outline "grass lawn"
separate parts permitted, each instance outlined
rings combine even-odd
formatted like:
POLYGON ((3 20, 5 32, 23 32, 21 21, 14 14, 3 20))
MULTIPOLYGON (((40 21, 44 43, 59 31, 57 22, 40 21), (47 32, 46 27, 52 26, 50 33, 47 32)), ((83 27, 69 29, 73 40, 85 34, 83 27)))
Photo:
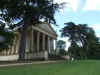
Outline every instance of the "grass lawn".
POLYGON ((78 61, 70 62, 66 62, 62 61, 64 62, 59 62, 51 64, 44 64, 32 65, 28 65, 13 67, 0 68, 0 75, 100 75, 100 61, 98 60, 86 60, 84 61, 78 61))

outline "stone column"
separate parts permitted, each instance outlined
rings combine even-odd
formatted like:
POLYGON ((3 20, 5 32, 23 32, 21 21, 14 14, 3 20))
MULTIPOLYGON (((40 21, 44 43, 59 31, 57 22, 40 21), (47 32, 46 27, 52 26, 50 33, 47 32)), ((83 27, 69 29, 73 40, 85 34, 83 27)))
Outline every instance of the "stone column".
POLYGON ((56 40, 54 40, 54 50, 56 50, 56 40))
POLYGON ((45 34, 43 34, 43 36, 42 47, 43 51, 45 51, 45 40, 46 42, 45 38, 45 34))
POLYGON ((30 52, 33 52, 34 50, 34 32, 33 27, 30 35, 30 52))
POLYGON ((54 42, 53 38, 49 38, 49 53, 51 54, 53 52, 54 48, 54 44, 53 40, 54 42))
POLYGON ((37 32, 37 54, 39 54, 39 50, 40 48, 39 49, 40 45, 39 47, 40 43, 40 32, 37 32))
POLYGON ((48 43, 44 44, 44 48, 45 48, 45 46, 47 46, 47 50, 44 49, 44 58, 45 60, 48 60, 48 55, 50 50, 50 41, 49 40, 51 39, 48 36, 47 41, 46 38, 45 38, 46 36, 44 38, 44 40, 45 40, 44 43, 45 43, 45 41, 48 43), (48 44, 46 45, 46 44, 48 44))
POLYGON ((45 50, 44 53, 44 59, 47 60, 48 60, 48 51, 45 50))
POLYGON ((48 53, 50 53, 50 48, 51 50, 50 45, 50 37, 48 37, 48 53))
POLYGON ((52 50, 54 50, 54 40, 52 38, 52 50))
POLYGON ((52 53, 54 48, 53 49, 54 43, 53 42, 53 38, 51 38, 50 41, 50 53, 52 53))
POLYGON ((16 47, 16 54, 18 54, 19 50, 20 42, 21 38, 20 33, 17 38, 16 47))

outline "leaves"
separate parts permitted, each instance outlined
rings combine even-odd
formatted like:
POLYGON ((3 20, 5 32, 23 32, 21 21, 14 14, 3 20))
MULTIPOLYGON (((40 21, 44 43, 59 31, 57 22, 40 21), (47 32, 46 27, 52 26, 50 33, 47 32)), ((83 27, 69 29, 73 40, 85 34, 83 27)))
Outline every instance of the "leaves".
POLYGON ((67 22, 69 23, 65 23, 66 25, 63 29, 62 27, 61 34, 62 32, 62 37, 69 37, 69 39, 71 43, 71 45, 69 49, 70 51, 68 52, 72 52, 75 56, 80 54, 80 56, 86 57, 91 56, 91 51, 93 53, 94 52, 95 54, 95 50, 99 50, 100 49, 99 45, 100 45, 99 39, 97 38, 95 33, 93 29, 89 27, 85 24, 79 24, 77 25, 72 22, 67 22))
POLYGON ((54 15, 56 10, 58 10, 60 8, 60 4, 54 4, 53 0, 1 0, 0 3, 0 10, 3 11, 5 9, 7 11, 6 16, 7 19, 10 18, 9 20, 19 18, 21 17, 24 21, 24 19, 26 16, 28 20, 29 18, 32 25, 33 21, 35 22, 33 23, 37 22, 36 23, 40 21, 40 17, 42 19, 46 19, 44 21, 51 23, 55 23, 53 24, 57 23, 55 21, 54 15))
POLYGON ((13 32, 10 32, 5 28, 5 23, 4 23, 0 21, 0 37, 1 38, 0 41, 2 41, 2 42, 0 42, 0 51, 4 50, 4 49, 8 49, 10 45, 11 46, 13 44, 14 35, 15 35, 13 32), (3 41, 2 40, 3 40, 3 41))

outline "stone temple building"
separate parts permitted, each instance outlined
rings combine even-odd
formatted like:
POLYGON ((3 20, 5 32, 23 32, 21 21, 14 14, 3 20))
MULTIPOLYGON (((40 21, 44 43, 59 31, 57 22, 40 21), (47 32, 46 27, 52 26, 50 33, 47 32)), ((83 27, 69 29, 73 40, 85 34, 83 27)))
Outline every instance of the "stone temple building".
MULTIPOLYGON (((50 24, 46 23, 44 23, 34 26, 32 26, 27 29, 26 46, 25 57, 25 59, 29 59, 40 58, 48 59, 48 54, 52 53, 52 52, 54 49, 54 40, 56 40, 57 36, 56 32, 54 31, 50 24)), ((19 56, 18 52, 20 43, 20 34, 16 29, 15 31, 16 35, 14 39, 13 46, 11 46, 8 50, 4 50, 1 52, 0 53, 0 61, 7 61, 18 60, 19 56)))

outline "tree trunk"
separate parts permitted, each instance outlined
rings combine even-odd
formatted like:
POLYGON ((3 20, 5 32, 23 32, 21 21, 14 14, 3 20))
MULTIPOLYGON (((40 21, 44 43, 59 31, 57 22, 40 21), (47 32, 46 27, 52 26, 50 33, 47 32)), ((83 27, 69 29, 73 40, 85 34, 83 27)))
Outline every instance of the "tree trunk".
POLYGON ((25 59, 25 55, 26 45, 26 38, 27 26, 28 28, 27 22, 24 22, 24 24, 23 28, 21 32, 21 37, 19 50, 19 60, 24 60, 25 59))
POLYGON ((76 44, 74 40, 72 40, 72 45, 75 50, 74 51, 74 59, 77 59, 77 52, 75 44, 76 46, 76 44))
POLYGON ((85 43, 84 45, 85 53, 85 59, 88 59, 88 43, 86 39, 84 39, 85 43))
POLYGON ((24 60, 25 56, 26 43, 26 31, 22 31, 21 33, 21 37, 19 50, 19 60, 24 60))

